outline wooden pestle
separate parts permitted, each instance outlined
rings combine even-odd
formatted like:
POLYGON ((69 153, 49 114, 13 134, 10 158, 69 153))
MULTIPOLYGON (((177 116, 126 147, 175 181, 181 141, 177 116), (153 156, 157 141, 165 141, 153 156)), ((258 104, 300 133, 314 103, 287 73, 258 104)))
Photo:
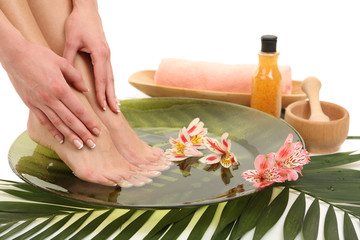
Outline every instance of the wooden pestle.
POLYGON ((314 121, 321 121, 325 122, 330 121, 329 117, 323 113, 320 102, 319 97, 319 92, 321 87, 321 83, 320 80, 314 77, 307 77, 303 82, 301 87, 302 89, 306 94, 309 99, 310 107, 311 114, 309 120, 314 121))

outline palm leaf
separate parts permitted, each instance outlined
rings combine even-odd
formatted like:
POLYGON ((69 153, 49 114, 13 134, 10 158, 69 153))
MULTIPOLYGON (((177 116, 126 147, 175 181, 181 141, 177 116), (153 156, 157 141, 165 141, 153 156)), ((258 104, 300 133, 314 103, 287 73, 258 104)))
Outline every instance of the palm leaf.
POLYGON ((303 233, 304 239, 312 240, 312 239, 316 240, 318 235, 319 222, 320 216, 320 211, 319 200, 317 199, 315 199, 311 205, 309 209, 306 214, 303 226, 303 233))
POLYGON ((284 232, 284 239, 292 240, 293 239, 298 235, 301 230, 305 213, 305 204, 306 206, 305 198, 305 194, 301 193, 297 198, 296 200, 290 209, 284 223, 283 234, 284 232))
POLYGON ((0 181, 0 239, 80 239, 85 237, 91 239, 126 239, 136 236, 146 239, 175 239, 182 234, 185 229, 189 230, 189 238, 199 239, 211 230, 213 239, 238 239, 255 227, 254 238, 259 240, 280 218, 288 204, 290 209, 286 214, 283 230, 285 239, 293 239, 302 231, 305 239, 316 239, 319 234, 323 234, 328 239, 339 239, 339 235, 337 219, 335 213, 335 209, 344 211, 344 239, 358 239, 357 232, 358 223, 354 219, 360 220, 360 171, 340 168, 343 164, 355 162, 360 160, 360 155, 352 152, 346 152, 312 157, 311 163, 304 168, 302 177, 295 182, 288 182, 280 185, 284 190, 277 194, 279 187, 271 187, 247 196, 223 203, 211 206, 164 210, 133 210, 120 209, 70 200, 48 193, 24 183, 20 183, 9 181, 0 181), (324 226, 319 226, 320 202, 327 206, 324 226), (288 200, 290 194, 289 189, 293 192, 298 192, 300 196, 291 204, 288 200), (305 207, 305 195, 314 199, 307 212, 305 207), (324 229, 323 233, 319 231, 320 227, 324 229))

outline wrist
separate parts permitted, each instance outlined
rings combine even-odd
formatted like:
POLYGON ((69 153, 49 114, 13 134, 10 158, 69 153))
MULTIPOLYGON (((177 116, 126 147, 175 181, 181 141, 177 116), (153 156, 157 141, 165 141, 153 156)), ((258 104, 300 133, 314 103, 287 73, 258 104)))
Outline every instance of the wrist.
POLYGON ((88 7, 95 8, 96 10, 98 9, 97 0, 72 0, 73 4, 73 8, 90 8, 88 7))
POLYGON ((7 64, 5 63, 10 62, 17 61, 17 59, 23 57, 24 53, 29 46, 28 45, 29 43, 22 35, 18 30, 14 28, 9 31, 1 37, 0 42, 0 62, 3 64, 7 64))

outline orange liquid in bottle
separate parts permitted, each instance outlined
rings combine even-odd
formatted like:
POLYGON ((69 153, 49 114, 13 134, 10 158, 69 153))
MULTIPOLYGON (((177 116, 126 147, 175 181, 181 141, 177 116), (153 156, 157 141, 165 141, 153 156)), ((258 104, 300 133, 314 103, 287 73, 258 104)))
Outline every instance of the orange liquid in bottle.
POLYGON ((281 74, 277 65, 277 61, 279 54, 278 52, 265 52, 261 51, 259 54, 259 65, 257 71, 253 77, 252 84, 251 107, 267 113, 279 118, 281 113, 281 74))

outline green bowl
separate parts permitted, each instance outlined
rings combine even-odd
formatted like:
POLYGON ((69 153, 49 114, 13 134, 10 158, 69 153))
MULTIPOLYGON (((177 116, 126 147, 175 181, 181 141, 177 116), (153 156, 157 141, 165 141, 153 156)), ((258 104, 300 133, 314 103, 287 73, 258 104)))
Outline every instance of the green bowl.
POLYGON ((224 132, 228 132, 232 143, 232 150, 240 163, 237 169, 227 169, 206 165, 198 162, 196 158, 191 158, 184 161, 175 163, 170 169, 165 171, 151 183, 142 187, 123 188, 117 187, 107 187, 83 181, 74 176, 71 170, 57 157, 56 153, 37 144, 31 140, 26 132, 20 135, 13 144, 9 152, 9 159, 10 165, 15 173, 26 182, 46 191, 68 198, 92 203, 101 204, 122 208, 143 208, 152 209, 186 207, 216 203, 236 198, 253 193, 256 189, 240 176, 245 170, 254 169, 254 159, 259 154, 266 154, 277 151, 284 142, 289 133, 294 134, 294 140, 303 142, 300 136, 292 127, 282 120, 256 110, 239 105, 217 101, 182 98, 150 98, 148 99, 125 100, 121 101, 121 110, 140 138, 151 145, 167 149, 170 145, 168 141, 169 137, 176 138, 180 129, 190 123, 194 118, 199 117, 205 124, 210 136, 219 139, 224 132))

